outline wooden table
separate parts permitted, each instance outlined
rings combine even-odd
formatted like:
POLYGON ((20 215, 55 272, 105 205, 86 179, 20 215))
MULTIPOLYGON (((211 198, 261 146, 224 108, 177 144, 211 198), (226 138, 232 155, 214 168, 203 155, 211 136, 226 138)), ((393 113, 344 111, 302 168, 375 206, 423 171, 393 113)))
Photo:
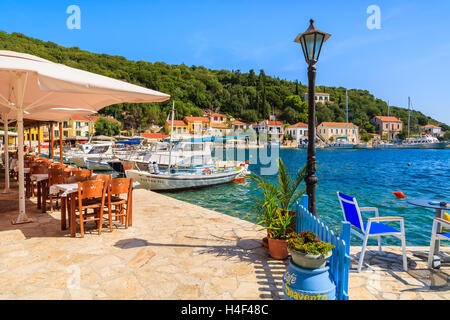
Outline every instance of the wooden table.
MULTIPOLYGON (((78 189, 78 183, 72 183, 70 184, 59 184, 53 185, 49 187, 49 193, 54 194, 60 194, 61 198, 67 198, 67 202, 68 204, 66 208, 63 199, 61 199, 61 230, 67 230, 66 215, 66 209, 68 214, 70 231, 71 237, 76 237, 76 204, 78 189)), ((128 219, 128 226, 132 226, 132 198, 129 199, 130 212, 127 217, 128 219)), ((136 182, 137 183, 133 183, 133 187, 134 187, 140 184, 136 182)))
POLYGON ((32 181, 36 181, 37 183, 37 208, 42 210, 44 214, 46 211, 46 204, 47 192, 48 178, 49 178, 48 174, 31 174, 30 179, 32 181))

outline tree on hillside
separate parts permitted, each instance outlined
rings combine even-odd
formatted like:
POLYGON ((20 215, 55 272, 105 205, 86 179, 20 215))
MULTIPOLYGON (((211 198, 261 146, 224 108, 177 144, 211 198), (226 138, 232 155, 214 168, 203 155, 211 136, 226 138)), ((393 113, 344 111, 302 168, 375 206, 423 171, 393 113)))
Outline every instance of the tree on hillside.
POLYGON ((111 136, 118 135, 120 132, 121 127, 119 123, 112 121, 102 117, 100 117, 100 118, 96 120, 94 125, 95 129, 95 135, 100 135, 111 136))

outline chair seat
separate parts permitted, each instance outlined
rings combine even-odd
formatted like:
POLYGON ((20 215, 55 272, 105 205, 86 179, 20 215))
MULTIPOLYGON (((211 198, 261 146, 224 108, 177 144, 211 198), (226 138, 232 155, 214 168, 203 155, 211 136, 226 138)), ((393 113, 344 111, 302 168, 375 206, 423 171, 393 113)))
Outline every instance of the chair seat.
POLYGON ((442 233, 438 234, 439 236, 449 238, 450 240, 450 232, 446 233, 442 233))
MULTIPOLYGON (((385 224, 372 222, 371 224, 371 228, 370 229, 369 234, 372 235, 387 233, 399 233, 401 232, 385 224)), ((367 223, 364 223, 364 229, 365 231, 367 227, 367 223)))

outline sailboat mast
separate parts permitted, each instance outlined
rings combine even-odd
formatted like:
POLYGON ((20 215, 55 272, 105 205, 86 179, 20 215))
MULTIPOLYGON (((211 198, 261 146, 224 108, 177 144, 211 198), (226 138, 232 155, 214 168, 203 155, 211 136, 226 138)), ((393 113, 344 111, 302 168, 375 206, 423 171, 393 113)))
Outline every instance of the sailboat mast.
POLYGON ((346 88, 346 137, 347 143, 349 142, 348 135, 348 92, 346 88))
POLYGON ((171 126, 170 140, 169 147, 169 157, 168 170, 169 175, 171 171, 171 166, 172 158, 171 160, 172 146, 173 135, 174 119, 174 100, 173 103, 172 109, 171 126))
POLYGON ((410 124, 411 108, 410 110, 411 106, 411 100, 409 96, 408 99, 408 138, 410 138, 410 124))
POLYGON ((390 120, 389 122, 390 118, 389 120, 390 116, 390 103, 388 100, 388 144, 390 141, 390 120))

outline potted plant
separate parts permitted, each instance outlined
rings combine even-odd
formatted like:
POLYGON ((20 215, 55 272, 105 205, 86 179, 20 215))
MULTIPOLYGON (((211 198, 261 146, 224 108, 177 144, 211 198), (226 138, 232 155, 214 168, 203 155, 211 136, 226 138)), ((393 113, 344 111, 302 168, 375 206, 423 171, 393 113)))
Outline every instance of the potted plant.
POLYGON ((298 266, 307 269, 317 269, 325 267, 327 260, 332 255, 332 250, 335 246, 328 242, 321 241, 314 232, 304 231, 299 234, 294 232, 289 234, 288 239, 288 248, 294 263, 298 266))
POLYGON ((295 211, 290 210, 304 192, 304 190, 299 191, 298 189, 306 175, 306 166, 297 172, 294 180, 292 180, 282 160, 278 158, 278 166, 279 172, 277 181, 273 182, 264 177, 254 174, 249 177, 257 183, 261 193, 259 197, 253 197, 254 201, 254 213, 259 221, 258 224, 262 225, 268 231, 268 237, 263 239, 263 244, 271 250, 269 242, 280 249, 279 254, 271 251, 271 256, 276 259, 283 259, 288 256, 287 245, 287 235, 294 230, 295 222, 295 211))

